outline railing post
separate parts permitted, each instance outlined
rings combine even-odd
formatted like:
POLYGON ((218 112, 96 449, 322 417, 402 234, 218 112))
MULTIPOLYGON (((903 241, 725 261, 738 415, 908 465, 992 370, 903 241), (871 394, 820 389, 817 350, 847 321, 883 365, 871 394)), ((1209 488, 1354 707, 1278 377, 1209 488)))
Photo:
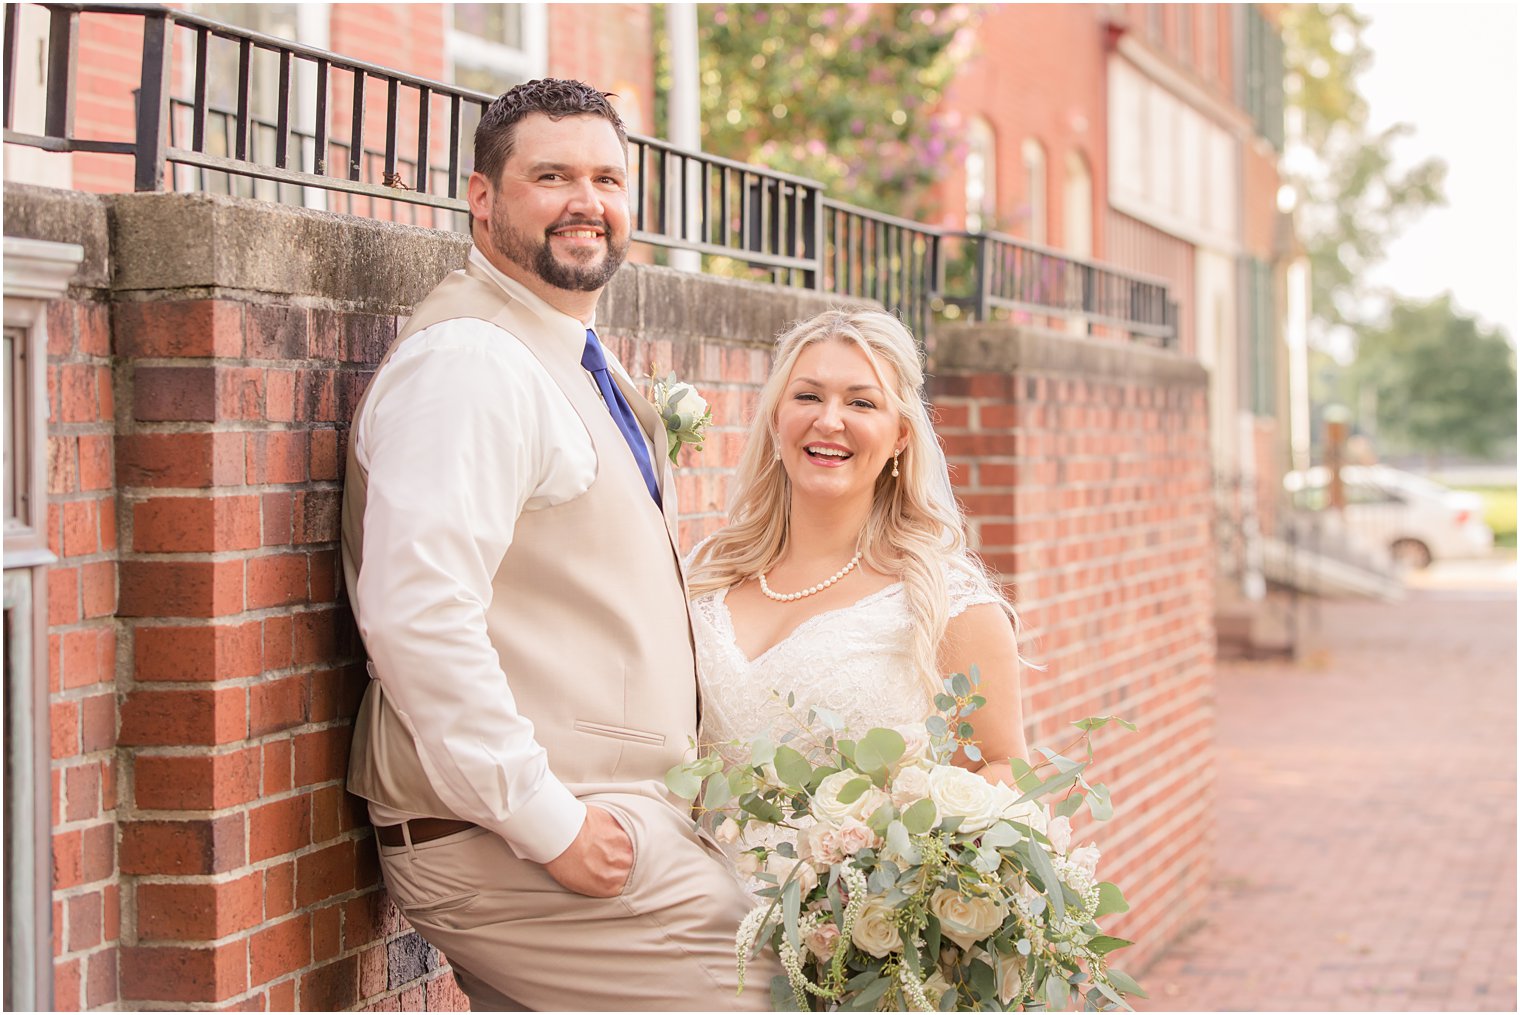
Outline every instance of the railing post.
POLYGON ((170 51, 168 35, 169 17, 167 13, 144 14, 143 35, 143 48, 135 143, 135 191, 159 191, 164 189, 165 159, 167 146, 170 51))
POLYGON ((44 134, 51 138, 70 139, 73 131, 75 98, 74 77, 78 54, 78 13, 73 11, 55 9, 50 12, 45 126, 44 134))
POLYGON ((826 249, 824 231, 825 225, 821 187, 808 187, 803 207, 802 227, 804 239, 803 256, 816 266, 803 274, 805 287, 821 291, 826 287, 825 264, 826 249))
POLYGON ((985 323, 990 317, 991 304, 989 288, 991 283, 989 262, 990 256, 990 245, 985 234, 975 234, 974 238, 977 244, 975 279, 976 321, 985 323))

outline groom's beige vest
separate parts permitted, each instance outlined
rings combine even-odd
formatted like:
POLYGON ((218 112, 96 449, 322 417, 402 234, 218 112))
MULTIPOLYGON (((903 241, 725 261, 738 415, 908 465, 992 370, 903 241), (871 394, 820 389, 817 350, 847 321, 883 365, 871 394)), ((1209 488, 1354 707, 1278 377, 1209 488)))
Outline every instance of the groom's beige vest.
MULTIPOLYGON (((618 382, 653 444, 653 461, 660 471, 665 513, 656 508, 624 439, 578 361, 548 342, 536 313, 472 265, 452 273, 420 303, 390 352, 413 334, 441 321, 474 317, 497 325, 521 341, 545 368, 589 434, 597 456, 596 478, 584 494, 562 505, 520 514, 510 548, 493 580, 493 595, 486 612, 487 629, 518 711, 533 722, 536 740, 547 750, 550 769, 570 788, 661 779, 680 760, 696 730, 695 667, 686 602, 674 536, 674 491, 666 484, 666 433, 656 410, 620 376, 618 382)), ((350 759, 349 789, 357 795, 400 812, 454 818, 430 785, 403 719, 386 700, 380 679, 371 679, 356 721, 350 759)), ((342 525, 343 563, 352 598, 362 561, 367 476, 349 445, 342 525)), ((383 678, 402 682, 410 675, 396 672, 383 678)))

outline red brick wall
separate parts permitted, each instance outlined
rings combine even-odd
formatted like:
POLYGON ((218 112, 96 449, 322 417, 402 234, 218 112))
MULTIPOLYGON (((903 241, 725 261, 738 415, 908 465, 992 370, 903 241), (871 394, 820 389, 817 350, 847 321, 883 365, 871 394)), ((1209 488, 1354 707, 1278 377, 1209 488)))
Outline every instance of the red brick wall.
MULTIPOLYGON (((59 302, 50 317, 50 537, 61 558, 50 581, 58 1004, 61 1008, 214 1006, 252 1009, 455 1008, 463 1003, 451 977, 385 898, 363 806, 343 790, 350 725, 365 678, 339 575, 337 510, 347 419, 406 307, 461 249, 458 238, 253 204, 169 196, 116 197, 111 303, 59 302), (336 279, 318 266, 275 282, 268 262, 307 242, 333 243, 364 278, 336 279), (209 253, 163 268, 152 230, 165 221, 209 253), (246 248, 202 275, 224 228, 246 248)), ((1201 369, 1166 354, 1061 336, 1022 340, 1001 329, 984 346, 1025 350, 1008 362, 952 356, 953 332, 941 342, 932 394, 977 545, 1017 587, 1028 655, 1049 668, 1028 673, 1028 707, 1035 743, 1059 745, 1065 721, 1107 711, 1140 721, 1141 735, 1105 739, 1096 776, 1114 786, 1121 817, 1100 832, 1108 873, 1126 885, 1139 913, 1118 929, 1143 940, 1142 959, 1190 919, 1206 877, 1211 666, 1208 455, 1201 369)), ((637 377, 677 370, 710 397, 717 420, 705 453, 685 453, 679 477, 684 547, 721 525, 730 479, 779 328, 832 302, 820 296, 641 268, 616 280, 601 310, 609 343, 637 377)), ((52 222, 48 207, 25 209, 7 192, 7 222, 52 222)))
POLYGON ((1211 865, 1208 814, 1213 782, 1212 502, 1205 372, 1194 363, 1146 349, 1005 328, 948 328, 938 335, 930 389, 957 493, 967 509, 974 545, 1011 586, 1022 623, 1021 651, 1040 668, 1025 670, 1025 712, 1031 744, 1059 749, 1072 741, 1070 722, 1088 715, 1117 714, 1140 724, 1139 734, 1102 731, 1092 778, 1112 788, 1118 816, 1109 824, 1079 829, 1078 838, 1094 836, 1105 853, 1103 876, 1123 886, 1134 912, 1114 922, 1114 932, 1140 943, 1120 964, 1138 970, 1199 915, 1211 865))
POLYGON ((113 493, 114 401, 108 304, 84 296, 52 303, 48 315, 48 540, 59 559, 48 575, 48 651, 51 691, 55 994, 58 1008, 102 1007, 116 1003, 121 904, 116 847, 119 787, 115 682, 117 669, 117 506, 113 493))

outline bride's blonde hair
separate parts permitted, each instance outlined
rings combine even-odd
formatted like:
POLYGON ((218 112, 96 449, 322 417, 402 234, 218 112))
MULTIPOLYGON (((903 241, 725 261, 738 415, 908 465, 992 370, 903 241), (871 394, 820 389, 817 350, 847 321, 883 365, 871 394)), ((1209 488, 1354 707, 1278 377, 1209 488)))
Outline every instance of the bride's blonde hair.
POLYGON ((931 694, 942 690, 938 653, 949 619, 947 567, 997 595, 1011 618, 1013 613, 966 545, 964 517, 951 492, 946 465, 921 394, 923 379, 919 350, 908 330, 895 318, 884 312, 830 310, 798 324, 778 339, 773 369, 764 386, 735 478, 727 526, 697 548, 687 575, 691 598, 733 586, 775 566, 787 548, 791 489, 789 478, 777 454, 776 420, 780 399, 801 351, 814 344, 831 340, 853 344, 865 354, 887 394, 889 405, 906 424, 907 440, 898 460, 898 478, 885 467, 876 482, 871 510, 861 537, 862 560, 873 569, 901 579, 913 624, 912 662, 931 694))

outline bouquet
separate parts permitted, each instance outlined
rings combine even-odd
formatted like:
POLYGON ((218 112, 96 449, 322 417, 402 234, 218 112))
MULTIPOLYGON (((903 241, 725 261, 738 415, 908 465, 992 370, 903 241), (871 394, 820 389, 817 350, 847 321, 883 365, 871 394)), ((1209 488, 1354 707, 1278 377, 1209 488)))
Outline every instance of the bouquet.
POLYGON ((762 843, 739 853, 739 870, 753 878, 759 902, 735 935, 741 991, 747 960, 762 946, 774 949, 786 973, 769 985, 777 1010, 1016 1010, 1027 1007, 1063 1009, 1078 1001, 1089 1010, 1128 1008, 1125 995, 1145 996, 1133 980, 1108 964, 1109 954, 1131 943, 1102 933, 1097 920, 1129 908, 1117 886, 1096 880, 1097 846, 1072 847, 1070 818, 1084 803, 1100 821, 1113 813, 1107 788, 1085 781, 1092 731, 1114 722, 1133 730, 1133 724, 1107 715, 1076 722, 1088 758, 1078 761, 1048 750, 1038 767, 1014 758, 1015 789, 951 764, 958 750, 974 761, 981 759, 967 715, 985 701, 974 692, 975 670, 947 678, 934 715, 922 724, 869 730, 857 738, 824 708, 797 715, 794 695, 787 698, 785 714, 796 728, 743 745, 725 745, 730 762, 716 751, 671 769, 665 781, 674 794, 695 802, 699 819, 720 841, 762 843), (1043 800, 1065 794, 1050 816, 1043 800))

